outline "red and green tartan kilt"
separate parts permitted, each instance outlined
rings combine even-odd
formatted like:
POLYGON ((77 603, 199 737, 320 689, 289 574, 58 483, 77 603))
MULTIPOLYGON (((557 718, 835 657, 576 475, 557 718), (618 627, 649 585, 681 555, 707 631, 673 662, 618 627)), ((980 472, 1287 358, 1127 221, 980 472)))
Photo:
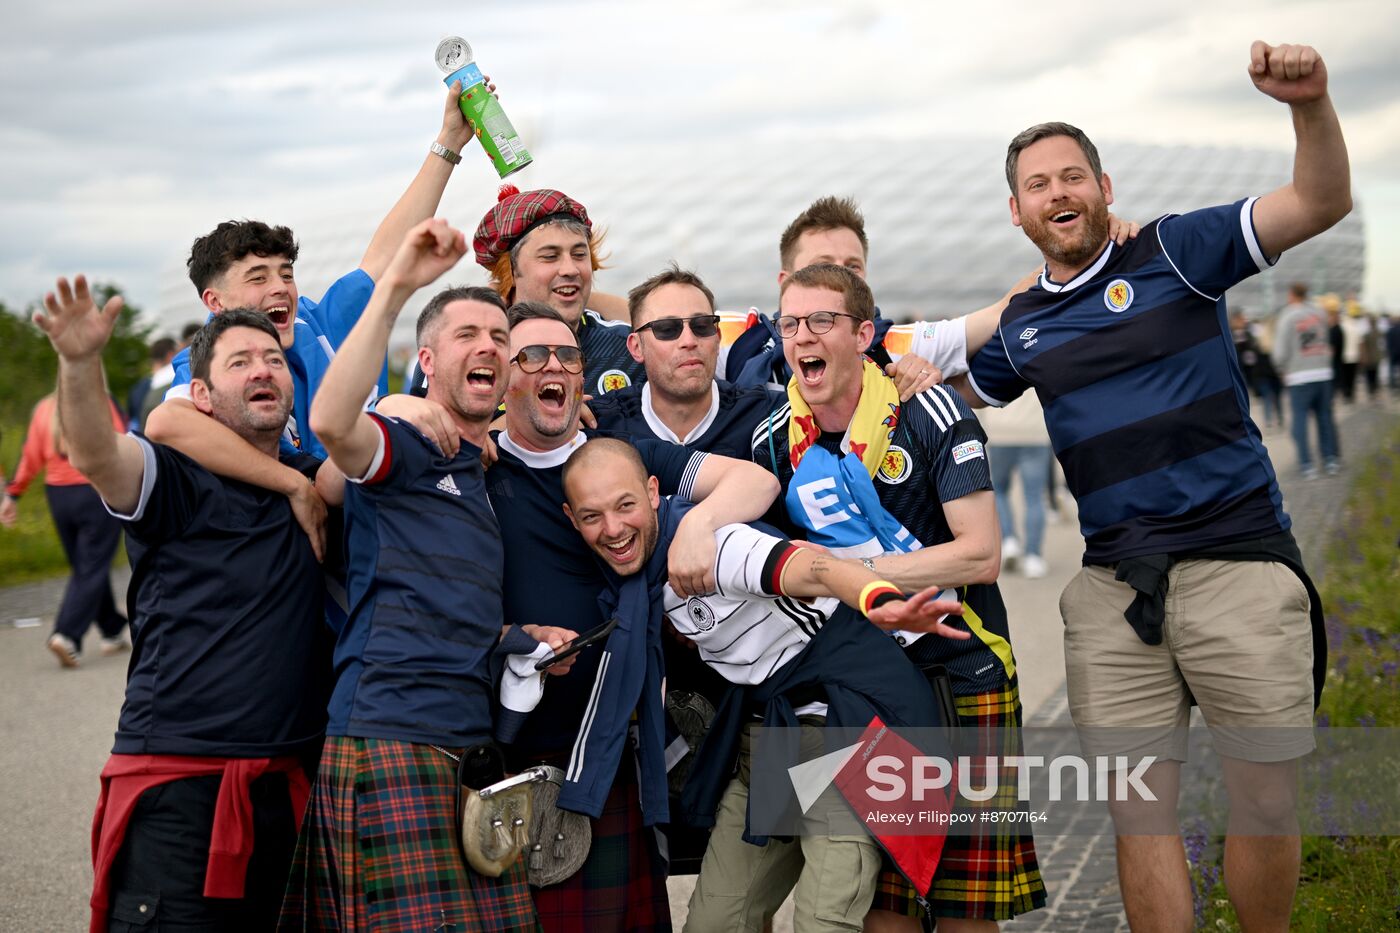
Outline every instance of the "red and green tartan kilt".
POLYGON ((328 737, 297 844, 278 930, 354 930, 537 931, 538 926, 522 860, 498 878, 486 878, 468 867, 459 849, 455 824, 456 765, 449 757, 429 746, 393 740, 328 737))
POLYGON ((558 884, 533 888, 536 910, 545 933, 610 933, 614 931, 670 931, 672 927, 665 868, 657 850, 654 830, 643 823, 633 755, 625 753, 600 817, 592 822, 592 842, 588 857, 577 873, 558 884))
MULTIPOLYGON (((1044 906, 1047 893, 1039 871, 1032 835, 1025 824, 992 824, 985 833, 948 836, 935 874, 929 898, 934 916, 1002 921, 1044 906)), ((1021 707, 1015 680, 999 691, 955 698, 962 730, 989 730, 974 755, 1012 756, 1020 754, 1021 707)), ((911 886, 886 858, 871 907, 914 917, 924 915, 911 886)), ((960 801, 959 810, 1016 809, 1016 768, 1005 767, 996 796, 984 802, 960 801)), ((971 787, 985 787, 984 776, 975 770, 971 777, 971 787)))

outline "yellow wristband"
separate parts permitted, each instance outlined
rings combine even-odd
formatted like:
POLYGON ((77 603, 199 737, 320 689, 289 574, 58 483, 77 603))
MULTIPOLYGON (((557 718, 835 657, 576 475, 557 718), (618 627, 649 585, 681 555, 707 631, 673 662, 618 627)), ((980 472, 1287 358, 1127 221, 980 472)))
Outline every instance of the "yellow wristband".
POLYGON ((876 601, 882 596, 887 595, 897 598, 903 598, 903 593, 889 581, 877 580, 868 584, 862 589, 860 597, 860 610, 864 616, 868 617, 870 612, 875 608, 876 601))

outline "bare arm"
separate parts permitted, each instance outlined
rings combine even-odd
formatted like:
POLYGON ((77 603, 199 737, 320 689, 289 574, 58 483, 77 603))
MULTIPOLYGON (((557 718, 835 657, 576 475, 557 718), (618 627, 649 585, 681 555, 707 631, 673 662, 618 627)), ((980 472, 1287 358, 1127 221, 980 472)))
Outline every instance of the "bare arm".
MULTIPOLYGON (((454 166, 443 158, 430 152, 425 158, 413 180, 379 225, 360 263, 360 267, 377 283, 411 228, 436 213, 454 166)), ((439 144, 460 154, 474 137, 470 123, 463 116, 457 102, 461 92, 460 82, 455 82, 448 92, 440 131, 436 139, 439 144)))
POLYGON ((726 524, 747 522, 763 517, 781 490, 777 478, 757 464, 710 454, 701 466, 692 489, 692 498, 697 504, 682 520, 668 554, 671 587, 682 596, 700 595, 714 591, 715 531, 726 524))
POLYGON ((122 298, 113 296, 99 312, 92 298, 85 277, 79 275, 70 289, 67 279, 59 278, 56 293, 47 294, 44 301, 45 312, 35 312, 34 321, 44 331, 59 357, 59 409, 72 465, 86 476, 113 511, 132 513, 139 503, 145 459, 138 440, 115 432, 102 369, 101 352, 109 339, 122 306, 122 298))
POLYGON ((1260 247, 1266 256, 1275 256, 1331 227, 1349 213, 1352 206, 1348 154, 1337 115, 1327 92, 1327 69, 1315 49, 1309 46, 1288 45, 1270 46, 1258 40, 1251 47, 1250 76, 1256 87, 1263 93, 1290 106, 1296 141, 1292 182, 1260 198, 1253 208, 1253 220, 1260 247))
POLYGON ((324 556, 325 505, 308 479, 299 472, 254 447, 232 430, 199 410, 187 399, 177 398, 164 401, 152 411, 146 424, 146 433, 151 439, 180 451, 216 475, 240 481, 287 496, 299 525, 308 536, 318 560, 324 556))
POLYGON ((944 615, 961 613, 961 604, 955 600, 939 601, 932 599, 938 592, 938 587, 927 588, 910 600, 894 599, 880 603, 873 613, 866 603, 870 587, 890 583, 867 569, 860 561, 839 559, 827 553, 801 548, 789 558, 782 571, 780 587, 785 595, 800 598, 833 596, 866 615, 883 630, 925 631, 959 639, 970 638, 969 634, 938 622, 944 615))
POLYGON ((345 476, 331 461, 327 460, 317 469, 315 484, 315 491, 327 506, 342 506, 344 502, 345 476))
POLYGON ((325 446, 336 466, 348 477, 362 477, 372 461, 381 436, 370 415, 363 411, 361 403, 376 383, 386 353, 391 329, 404 304, 418 288, 434 280, 463 257, 467 248, 464 235, 438 218, 421 222, 407 233, 380 281, 376 285, 365 310, 335 356, 311 407, 311 428, 325 446))
POLYGON ((967 374, 963 374, 948 380, 947 384, 955 390, 969 406, 975 409, 987 407, 987 403, 971 387, 967 374))
POLYGON ((905 554, 887 555, 875 559, 875 573, 906 591, 914 591, 934 586, 948 587, 995 582, 1000 570, 1000 535, 993 492, 982 490, 943 504, 944 512, 954 540, 905 554))

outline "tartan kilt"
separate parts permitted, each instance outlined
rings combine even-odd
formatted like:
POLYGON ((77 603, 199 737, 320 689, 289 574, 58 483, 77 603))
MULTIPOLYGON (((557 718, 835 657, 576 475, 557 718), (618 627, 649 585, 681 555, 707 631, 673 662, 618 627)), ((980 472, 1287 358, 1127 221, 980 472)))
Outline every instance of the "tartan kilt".
MULTIPOLYGON (((993 824, 983 833, 947 836, 928 899, 934 916, 1001 921, 1045 906, 1047 897, 1028 824, 993 824)), ((1001 748, 987 747, 998 738, 988 734, 974 755, 1020 755, 1021 708, 1015 679, 998 691, 955 698, 962 730, 1002 730, 1001 748)), ((871 907, 913 917, 922 917, 924 912, 915 899, 914 890, 886 856, 871 907)), ((959 801, 959 810, 1016 809, 1016 768, 1005 767, 995 796, 986 802, 959 801)), ((975 769, 970 782, 973 787, 985 787, 982 775, 975 769)))
POLYGON ((279 922, 278 930, 376 930, 537 931, 538 927, 521 859, 499 878, 486 878, 467 866, 459 848, 455 820, 456 765, 450 758, 426 745, 390 740, 327 736, 316 781, 299 836, 279 922))
POLYGON ((656 847, 656 830, 643 824, 634 755, 624 754, 600 817, 592 822, 592 844, 586 861, 575 875, 554 885, 532 888, 537 913, 545 933, 607 933, 627 931, 670 931, 672 927, 665 866, 656 847))

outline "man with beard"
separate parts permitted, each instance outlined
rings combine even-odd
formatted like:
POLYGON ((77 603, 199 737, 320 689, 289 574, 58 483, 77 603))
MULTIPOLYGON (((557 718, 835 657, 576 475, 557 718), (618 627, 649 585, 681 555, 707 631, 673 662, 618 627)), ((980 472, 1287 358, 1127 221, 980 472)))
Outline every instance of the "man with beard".
MULTIPOLYGON (((492 715, 489 658, 502 634, 503 547, 495 516, 485 495, 480 450, 506 385, 508 330, 503 302, 489 289, 450 290, 431 301, 419 319, 420 363, 433 378, 430 399, 448 413, 461 440, 457 450, 446 454, 410 425, 360 408, 380 371, 395 318, 411 295, 453 266, 466 252, 465 236, 435 218, 412 229, 376 286, 363 315, 331 364, 310 421, 350 485, 344 489, 350 618, 337 643, 328 729, 310 808, 297 847, 280 924, 285 929, 534 930, 535 917, 520 861, 494 879, 467 868, 457 846, 457 761, 491 739, 492 715)), ((527 633, 558 648, 572 631, 527 629, 527 633)))
MULTIPOLYGON (((323 619, 315 557, 284 496, 214 475, 178 452, 135 435, 114 433, 100 357, 121 308, 119 297, 98 312, 83 276, 71 286, 62 278, 35 319, 59 354, 59 402, 71 459, 125 526, 133 573, 130 590, 133 654, 112 754, 104 768, 93 832, 94 884, 90 930, 143 926, 212 929, 265 929, 274 923, 308 786, 300 757, 313 750, 325 724, 317 649, 323 619)), ((195 336, 192 347, 191 403, 264 456, 275 457, 292 402, 292 384, 277 332, 264 313, 234 308, 215 318, 195 336)), ((298 455, 287 461, 313 477, 320 461, 298 455)))
MULTIPOLYGON (((517 767, 544 761, 567 769, 558 806, 592 817, 593 843, 586 862, 570 879, 534 890, 536 907, 546 930, 668 929, 670 924, 664 867, 647 828, 667 820, 666 781, 653 744, 625 740, 632 713, 642 725, 661 713, 661 695, 639 692, 643 676, 660 663, 646 652, 643 671, 623 656, 619 642, 629 634, 615 631, 606 644, 583 650, 570 676, 546 678, 544 694, 509 749, 517 767), (618 692, 628 682, 637 689, 618 692)), ((578 538, 563 511, 562 469, 567 456, 590 436, 579 429, 584 364, 573 327, 556 309, 536 302, 522 302, 511 308, 510 371, 504 430, 496 436, 499 458, 487 474, 487 490, 500 522, 505 549, 504 616, 514 624, 566 625, 581 633, 605 622, 598 600, 606 585, 601 568, 578 538)), ((759 517, 773 500, 777 483, 756 465, 653 440, 636 442, 642 458, 665 492, 696 501, 668 554, 677 591, 694 594, 713 588, 714 529, 759 517)), ((619 554, 640 547, 636 539, 616 543, 619 554)))
POLYGON ((1046 266, 1036 286, 1012 299, 991 342, 973 359, 967 387, 970 402, 1002 405, 1033 387, 1041 397, 1051 440, 1079 506, 1086 565, 1061 596, 1069 704, 1087 753, 1157 758, 1145 776, 1157 802, 1114 800, 1119 877, 1129 922, 1135 929, 1188 930, 1193 922, 1191 890, 1175 809, 1190 704, 1200 706, 1222 759, 1230 804, 1225 885, 1245 929, 1286 929, 1299 867, 1295 759, 1312 749, 1313 706, 1325 667, 1320 605, 1304 571, 1268 455, 1248 411, 1247 390, 1232 350, 1223 292, 1237 282, 1272 265, 1283 251, 1325 231, 1352 207, 1345 141, 1327 91, 1327 70, 1313 47, 1254 42, 1248 70, 1256 89, 1290 107, 1297 140, 1292 182, 1264 196, 1159 219, 1123 250, 1107 242, 1105 219, 1114 192, 1093 145, 1081 131, 1064 123, 1038 124, 1012 139, 1006 161, 1011 217, 1043 253, 1046 266))
POLYGON ((760 928, 795 888, 797 929, 820 925, 859 929, 874 891, 879 862, 877 843, 868 835, 834 835, 821 809, 810 813, 809 826, 798 841, 745 842, 754 721, 745 721, 753 703, 773 713, 772 726, 801 727, 803 761, 821 754, 824 724, 862 728, 876 715, 891 728, 935 725, 936 702, 925 679, 906 661, 897 645, 861 619, 861 614, 885 631, 914 630, 963 640, 971 636, 940 622, 947 613, 962 611, 956 600, 935 601, 936 587, 909 598, 855 560, 845 561, 791 544, 763 525, 728 524, 716 532, 716 592, 688 599, 657 583, 665 578, 665 546, 686 503, 659 496, 659 486, 631 447, 615 439, 597 438, 572 453, 563 471, 569 518, 589 546, 610 568, 610 582, 620 606, 639 605, 648 616, 662 613, 711 666, 739 688, 728 696, 701 751, 702 782, 717 785, 697 796, 705 799, 705 816, 715 823, 688 915, 687 930, 720 931, 760 928), (611 545, 627 538, 643 544, 620 557, 611 545), (653 598, 629 602, 629 588, 640 588, 653 598))

